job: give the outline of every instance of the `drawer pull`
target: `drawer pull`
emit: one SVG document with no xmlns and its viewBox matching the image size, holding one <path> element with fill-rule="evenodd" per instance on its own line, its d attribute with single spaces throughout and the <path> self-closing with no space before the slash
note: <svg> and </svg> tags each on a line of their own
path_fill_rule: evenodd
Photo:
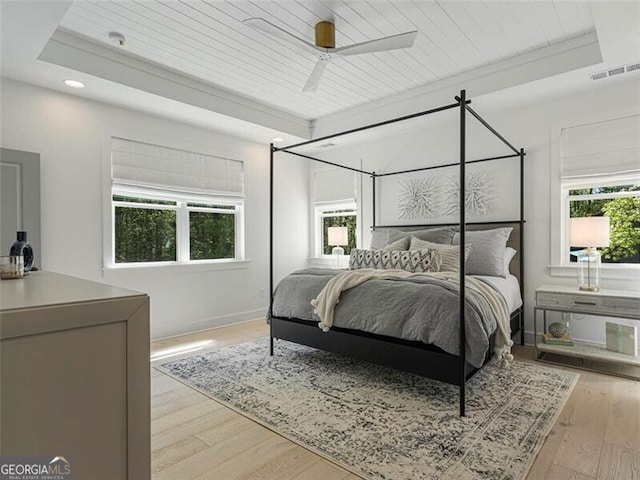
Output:
<svg viewBox="0 0 640 480">
<path fill-rule="evenodd" d="M 597 303 L 591 302 L 586 302 L 578 301 L 574 301 L 574 304 L 580 305 L 584 305 L 595 306 L 596 304 Z"/>
</svg>

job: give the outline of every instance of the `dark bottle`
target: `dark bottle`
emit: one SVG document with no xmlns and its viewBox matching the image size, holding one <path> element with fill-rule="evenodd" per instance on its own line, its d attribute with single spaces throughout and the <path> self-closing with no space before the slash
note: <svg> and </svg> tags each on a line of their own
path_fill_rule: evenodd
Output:
<svg viewBox="0 0 640 480">
<path fill-rule="evenodd" d="M 34 259 L 33 250 L 27 240 L 27 233 L 24 231 L 17 231 L 17 241 L 12 244 L 10 251 L 10 255 L 23 256 L 24 266 L 24 271 L 25 273 L 29 272 L 32 268 Z"/>
</svg>

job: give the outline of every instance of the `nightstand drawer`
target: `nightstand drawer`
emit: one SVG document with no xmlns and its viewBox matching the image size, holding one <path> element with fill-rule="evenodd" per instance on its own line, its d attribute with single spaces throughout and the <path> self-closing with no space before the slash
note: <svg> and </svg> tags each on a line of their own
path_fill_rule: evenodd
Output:
<svg viewBox="0 0 640 480">
<path fill-rule="evenodd" d="M 600 314 L 625 315 L 636 317 L 640 317 L 640 299 L 614 297 L 576 293 L 544 292 L 537 292 L 536 297 L 536 302 L 537 306 L 542 307 L 566 309 L 576 312 L 580 312 Z"/>
</svg>

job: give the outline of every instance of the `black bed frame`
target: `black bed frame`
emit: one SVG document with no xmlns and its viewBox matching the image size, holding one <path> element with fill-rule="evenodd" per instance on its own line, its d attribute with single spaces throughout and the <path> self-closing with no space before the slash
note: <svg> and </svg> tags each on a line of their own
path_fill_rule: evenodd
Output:
<svg viewBox="0 0 640 480">
<path fill-rule="evenodd" d="M 463 89 L 453 103 L 436 108 L 349 130 L 280 148 L 270 145 L 270 309 L 273 303 L 274 287 L 274 247 L 273 236 L 274 200 L 274 159 L 277 152 L 285 152 L 300 157 L 367 175 L 372 178 L 373 204 L 373 228 L 408 228 L 450 226 L 458 226 L 460 238 L 460 249 L 465 245 L 466 225 L 488 226 L 509 223 L 519 224 L 519 280 L 521 297 L 524 301 L 524 193 L 524 149 L 518 150 L 492 127 L 470 107 L 471 100 L 466 99 L 466 93 Z M 387 173 L 369 172 L 331 162 L 293 151 L 295 148 L 350 134 L 455 108 L 459 109 L 460 143 L 460 155 L 459 162 Z M 460 324 L 459 355 L 451 355 L 432 345 L 359 331 L 334 327 L 328 332 L 324 332 L 314 323 L 292 318 L 270 317 L 270 356 L 274 354 L 274 339 L 281 339 L 360 359 L 377 364 L 416 374 L 459 386 L 459 401 L 460 415 L 465 416 L 465 383 L 478 370 L 466 360 L 465 295 L 465 282 L 459 282 L 459 318 Z M 460 189 L 459 223 L 451 224 L 436 224 L 376 226 L 376 182 L 381 177 L 418 172 L 459 165 Z M 519 197 L 520 219 L 496 222 L 467 223 L 465 213 L 465 168 L 467 164 L 519 157 Z M 514 153 L 499 156 L 466 160 L 466 116 L 468 112 L 509 148 Z M 524 344 L 524 304 L 510 316 L 512 333 L 520 332 L 520 343 Z M 459 271 L 460 279 L 465 278 L 465 257 L 461 252 Z M 489 360 L 493 351 L 493 345 L 486 354 L 485 363 Z"/>
</svg>

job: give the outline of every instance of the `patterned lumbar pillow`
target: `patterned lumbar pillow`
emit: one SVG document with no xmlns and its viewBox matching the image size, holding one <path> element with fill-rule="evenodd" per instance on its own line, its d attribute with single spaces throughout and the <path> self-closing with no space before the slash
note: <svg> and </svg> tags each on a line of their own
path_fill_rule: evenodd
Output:
<svg viewBox="0 0 640 480">
<path fill-rule="evenodd" d="M 382 269 L 399 269 L 415 273 L 420 272 L 439 272 L 441 260 L 438 252 L 434 249 L 407 251 L 373 250 L 368 250 L 354 249 L 351 253 L 349 267 L 352 270 L 365 268 Z"/>
<path fill-rule="evenodd" d="M 440 271 L 458 271 L 460 267 L 460 247 L 456 246 L 440 244 L 422 240 L 415 237 L 411 237 L 410 251 L 426 249 L 434 249 L 438 251 L 441 261 Z M 469 257 L 472 246 L 471 244 L 466 244 L 465 249 L 465 262 Z"/>
</svg>

